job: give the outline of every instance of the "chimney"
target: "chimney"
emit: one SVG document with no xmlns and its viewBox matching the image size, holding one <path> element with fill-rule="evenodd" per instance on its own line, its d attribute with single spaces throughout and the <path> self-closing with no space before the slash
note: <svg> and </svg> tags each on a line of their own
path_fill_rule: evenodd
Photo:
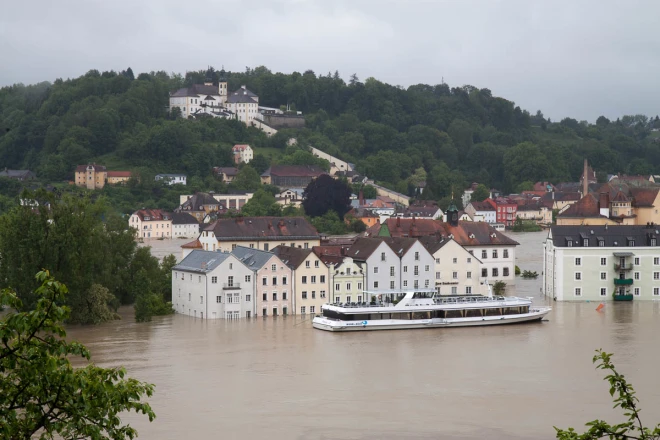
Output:
<svg viewBox="0 0 660 440">
<path fill-rule="evenodd" d="M 582 195 L 583 197 L 587 195 L 588 193 L 588 184 L 589 180 L 588 171 L 588 163 L 586 157 L 584 160 L 583 182 L 583 191 Z"/>
<path fill-rule="evenodd" d="M 364 205 L 364 199 L 363 190 L 361 189 L 358 196 L 359 205 L 362 206 Z"/>
</svg>

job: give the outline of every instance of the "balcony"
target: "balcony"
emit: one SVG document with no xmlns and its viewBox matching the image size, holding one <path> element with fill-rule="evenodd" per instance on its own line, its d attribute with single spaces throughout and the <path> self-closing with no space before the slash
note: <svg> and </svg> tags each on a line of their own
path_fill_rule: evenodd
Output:
<svg viewBox="0 0 660 440">
<path fill-rule="evenodd" d="M 618 263 L 613 265 L 616 271 L 625 271 L 632 270 L 632 264 L 618 264 Z"/>
<path fill-rule="evenodd" d="M 617 285 L 632 285 L 633 283 L 633 279 L 621 279 L 615 278 L 614 280 L 614 284 Z"/>
<path fill-rule="evenodd" d="M 236 283 L 223 283 L 223 290 L 229 290 L 240 289 L 240 283 L 238 282 L 234 282 Z"/>
</svg>

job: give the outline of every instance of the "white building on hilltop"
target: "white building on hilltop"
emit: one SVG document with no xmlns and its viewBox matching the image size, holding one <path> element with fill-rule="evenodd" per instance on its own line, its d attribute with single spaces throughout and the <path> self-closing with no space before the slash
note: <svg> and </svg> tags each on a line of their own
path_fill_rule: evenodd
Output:
<svg viewBox="0 0 660 440">
<path fill-rule="evenodd" d="M 253 271 L 233 255 L 228 253 L 194 250 L 172 269 L 172 303 L 174 310 L 178 313 L 203 319 L 230 319 L 249 318 L 253 316 L 255 311 L 254 284 L 255 280 Z"/>
</svg>

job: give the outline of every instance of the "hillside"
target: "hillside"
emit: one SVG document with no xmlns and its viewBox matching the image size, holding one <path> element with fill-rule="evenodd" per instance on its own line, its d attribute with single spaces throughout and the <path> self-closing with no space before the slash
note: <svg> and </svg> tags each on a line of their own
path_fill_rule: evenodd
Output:
<svg viewBox="0 0 660 440">
<path fill-rule="evenodd" d="M 285 145 L 289 137 L 296 137 L 300 146 L 311 145 L 357 164 L 358 171 L 403 193 L 411 191 L 417 181 L 426 179 L 428 195 L 440 200 L 463 189 L 471 180 L 513 192 L 524 182 L 542 180 L 578 180 L 584 156 L 601 173 L 651 174 L 660 170 L 660 144 L 655 129 L 660 128 L 659 117 L 625 116 L 613 122 L 602 117 L 593 125 L 567 118 L 558 123 L 546 120 L 539 110 L 533 115 L 504 98 L 494 97 L 488 89 L 420 84 L 403 89 L 369 78 L 362 82 L 354 75 L 347 84 L 337 74 L 317 75 L 311 71 L 288 74 L 270 72 L 265 66 L 242 72 L 224 72 L 231 91 L 243 84 L 260 96 L 260 105 L 278 107 L 284 103 L 306 114 L 306 129 L 285 129 L 270 138 L 258 130 L 234 121 L 219 119 L 187 120 L 170 118 L 167 111 L 169 92 L 220 74 L 213 70 L 187 73 L 186 77 L 159 72 L 143 73 L 135 78 L 130 68 L 119 73 L 91 71 L 79 78 L 27 86 L 17 85 L 0 89 L 0 167 L 33 169 L 44 182 L 59 182 L 72 179 L 74 166 L 92 161 L 105 164 L 111 169 L 142 169 L 142 173 L 185 172 L 200 187 L 211 174 L 211 167 L 231 164 L 230 147 L 235 143 L 248 143 L 255 147 L 261 169 L 273 160 L 294 163 L 312 159 Z"/>
</svg>

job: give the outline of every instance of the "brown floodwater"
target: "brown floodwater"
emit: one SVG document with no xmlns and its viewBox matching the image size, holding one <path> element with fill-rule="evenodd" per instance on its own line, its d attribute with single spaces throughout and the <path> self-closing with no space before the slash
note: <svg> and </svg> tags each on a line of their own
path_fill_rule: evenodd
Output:
<svg viewBox="0 0 660 440">
<path fill-rule="evenodd" d="M 179 315 L 155 318 L 151 323 L 135 324 L 131 308 L 121 308 L 122 320 L 93 327 L 70 327 L 68 336 L 89 346 L 93 361 L 102 366 L 125 366 L 131 376 L 157 385 L 150 402 L 158 417 L 152 424 L 144 416 L 128 415 L 123 418 L 138 429 L 141 439 L 213 439 L 258 438 L 281 439 L 493 439 L 554 438 L 553 426 L 578 428 L 592 419 L 620 420 L 619 412 L 613 410 L 603 372 L 595 369 L 590 360 L 598 347 L 615 353 L 615 363 L 637 389 L 643 417 L 649 425 L 660 422 L 657 339 L 660 334 L 660 302 L 608 303 L 602 312 L 596 312 L 597 303 L 550 303 L 554 308 L 546 321 L 533 324 L 469 328 L 409 330 L 336 334 L 313 330 L 310 320 L 296 316 L 234 321 L 206 321 Z M 522 244 L 517 250 L 518 266 L 541 273 L 543 233 L 509 234 Z M 536 303 L 546 302 L 540 295 L 541 276 L 536 280 L 519 280 L 510 293 L 533 297 Z M 158 250 L 164 254 L 165 241 Z M 174 242 L 175 255 L 180 255 Z"/>
</svg>

